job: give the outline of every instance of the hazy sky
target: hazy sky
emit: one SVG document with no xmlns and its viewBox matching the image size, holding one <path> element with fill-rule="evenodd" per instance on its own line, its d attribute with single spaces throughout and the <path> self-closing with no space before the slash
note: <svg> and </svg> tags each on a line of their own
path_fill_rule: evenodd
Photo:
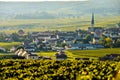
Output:
<svg viewBox="0 0 120 80">
<path fill-rule="evenodd" d="M 33 1 L 31 2 L 35 1 L 33 2 L 38 1 L 88 1 L 86 0 L 0 0 L 1 1 Z"/>
</svg>

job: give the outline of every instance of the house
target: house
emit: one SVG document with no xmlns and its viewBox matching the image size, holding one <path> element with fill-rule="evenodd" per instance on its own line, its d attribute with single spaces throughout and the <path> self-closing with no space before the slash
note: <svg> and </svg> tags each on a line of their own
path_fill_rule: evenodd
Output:
<svg viewBox="0 0 120 80">
<path fill-rule="evenodd" d="M 10 50 L 10 52 L 15 52 L 16 48 L 14 45 Z"/>
<path fill-rule="evenodd" d="M 94 27 L 95 32 L 97 30 L 98 31 L 99 29 L 100 32 L 104 31 L 104 28 L 102 27 Z"/>
<path fill-rule="evenodd" d="M 65 40 L 63 40 L 63 43 L 68 44 L 73 44 L 74 38 L 65 38 Z"/>
<path fill-rule="evenodd" d="M 120 56 L 120 54 L 108 54 L 102 57 L 99 57 L 99 60 L 104 60 L 102 61 L 107 60 L 113 60 L 117 57 Z"/>
<path fill-rule="evenodd" d="M 93 46 L 96 48 L 104 48 L 104 46 L 100 44 L 94 44 Z"/>
<path fill-rule="evenodd" d="M 34 40 L 33 38 L 33 43 L 36 44 L 40 44 L 45 40 L 43 39 L 35 38 Z"/>
<path fill-rule="evenodd" d="M 18 33 L 20 35 L 24 35 L 26 33 L 22 30 L 19 30 Z"/>
<path fill-rule="evenodd" d="M 26 58 L 27 59 L 39 59 L 39 56 L 35 54 L 30 54 L 32 53 L 28 52 L 21 48 L 22 49 L 18 49 L 15 53 L 17 56 L 21 56 Z"/>
<path fill-rule="evenodd" d="M 50 38 L 50 40 L 54 40 L 58 39 L 57 35 L 51 35 Z"/>
<path fill-rule="evenodd" d="M 29 53 L 30 54 L 29 52 L 25 51 L 24 51 L 21 56 L 22 56 L 26 57 Z"/>
<path fill-rule="evenodd" d="M 64 50 L 64 48 L 62 47 L 58 47 L 52 46 L 52 50 L 55 51 L 60 50 Z"/>
<path fill-rule="evenodd" d="M 76 44 L 82 44 L 83 43 L 83 39 L 82 38 L 78 38 L 78 37 L 74 39 L 73 43 Z"/>
<path fill-rule="evenodd" d="M 11 36 L 7 37 L 5 39 L 6 42 L 12 42 L 13 40 Z"/>
<path fill-rule="evenodd" d="M 73 44 L 65 46 L 65 49 L 68 50 L 76 50 L 81 49 L 79 44 Z"/>
<path fill-rule="evenodd" d="M 25 49 L 22 48 L 18 49 L 15 53 L 15 55 L 22 56 L 23 52 L 24 54 L 24 50 Z"/>
<path fill-rule="evenodd" d="M 50 44 L 48 45 L 56 45 L 56 43 L 57 39 L 51 39 L 49 40 L 46 41 Z"/>
<path fill-rule="evenodd" d="M 98 44 L 100 42 L 100 38 L 98 37 L 94 37 L 92 40 L 93 45 L 94 44 Z"/>
<path fill-rule="evenodd" d="M 41 44 L 43 40 L 39 41 L 41 40 L 38 40 L 38 38 L 35 38 L 35 40 L 34 38 L 32 42 L 35 44 L 37 44 L 41 42 Z"/>
<path fill-rule="evenodd" d="M 26 44 L 28 45 L 24 45 L 24 49 L 29 52 L 33 52 L 37 51 L 37 45 L 33 44 Z"/>
<path fill-rule="evenodd" d="M 90 49 L 88 50 L 93 49 L 97 49 L 93 46 L 86 46 L 86 49 Z"/>
<path fill-rule="evenodd" d="M 64 38 L 74 38 L 75 35 L 76 37 L 76 33 L 72 32 L 61 32 L 57 34 L 57 35 L 59 39 Z"/>
<path fill-rule="evenodd" d="M 56 59 L 59 60 L 66 60 L 67 58 L 67 56 L 64 51 L 60 50 L 59 52 L 55 54 Z"/>
<path fill-rule="evenodd" d="M 52 60 L 52 58 L 48 56 L 43 56 L 42 59 L 45 60 Z"/>
<path fill-rule="evenodd" d="M 65 46 L 65 49 L 70 50 L 77 50 L 90 49 L 97 49 L 91 44 L 72 44 Z"/>
<path fill-rule="evenodd" d="M 26 59 L 33 59 L 38 60 L 39 58 L 39 56 L 35 54 L 28 54 L 26 57 Z"/>
<path fill-rule="evenodd" d="M 22 42 L 23 43 L 21 44 L 25 46 L 28 45 L 33 41 L 29 40 L 24 40 L 26 41 Z"/>
<path fill-rule="evenodd" d="M 116 33 L 120 32 L 120 28 L 106 28 L 105 31 L 114 32 L 118 32 Z"/>
<path fill-rule="evenodd" d="M 97 49 L 91 44 L 83 44 L 83 47 L 85 47 L 85 49 Z"/>
<path fill-rule="evenodd" d="M 53 37 L 53 33 L 51 32 L 39 32 L 41 33 L 37 33 L 36 38 L 41 39 L 45 39 L 43 40 L 47 39 L 51 39 Z M 54 35 L 54 37 L 55 37 L 55 36 Z"/>
<path fill-rule="evenodd" d="M 101 34 L 107 37 L 110 37 L 110 32 L 109 31 L 105 31 Z"/>
<path fill-rule="evenodd" d="M 117 32 L 113 32 L 111 33 L 110 34 L 111 39 L 112 38 L 116 38 L 120 37 Z"/>
<path fill-rule="evenodd" d="M 62 39 L 58 39 L 55 41 L 55 45 L 62 44 L 64 40 Z"/>
<path fill-rule="evenodd" d="M 94 33 L 94 37 L 100 38 L 102 33 L 103 33 L 103 30 L 96 29 Z"/>
<path fill-rule="evenodd" d="M 26 51 L 31 52 L 35 52 L 36 50 L 36 48 L 32 46 L 26 46 L 25 49 Z"/>
<path fill-rule="evenodd" d="M 0 52 L 6 52 L 6 49 L 2 47 L 0 47 Z"/>
</svg>

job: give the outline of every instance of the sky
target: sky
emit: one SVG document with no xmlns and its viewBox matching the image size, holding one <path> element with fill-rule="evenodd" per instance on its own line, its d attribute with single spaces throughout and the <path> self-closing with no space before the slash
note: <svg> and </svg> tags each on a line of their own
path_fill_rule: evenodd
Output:
<svg viewBox="0 0 120 80">
<path fill-rule="evenodd" d="M 23 3 L 23 1 L 27 2 L 31 2 L 32 1 L 32 2 L 41 1 L 86 1 L 88 0 L 0 0 L 1 1 L 22 1 Z"/>
</svg>

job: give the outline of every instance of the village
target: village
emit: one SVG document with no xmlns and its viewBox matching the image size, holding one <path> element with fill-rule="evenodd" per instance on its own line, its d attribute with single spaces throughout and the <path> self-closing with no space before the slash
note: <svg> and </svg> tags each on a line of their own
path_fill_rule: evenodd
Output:
<svg viewBox="0 0 120 80">
<path fill-rule="evenodd" d="M 61 54 L 62 53 L 64 53 L 64 50 L 94 50 L 104 48 L 119 48 L 120 46 L 120 25 L 118 24 L 116 24 L 116 27 L 105 28 L 103 27 L 95 27 L 94 24 L 94 14 L 92 14 L 91 27 L 87 27 L 89 28 L 86 30 L 78 29 L 74 31 L 61 31 L 57 30 L 53 31 L 47 30 L 49 31 L 36 32 L 38 31 L 29 32 L 25 32 L 24 29 L 22 29 L 18 30 L 18 32 L 10 34 L 2 33 L 0 35 L 0 42 L 18 42 L 22 43 L 16 46 L 12 46 L 9 51 L 3 47 L 0 47 L 0 52 L 15 53 L 18 55 L 24 55 L 28 60 L 29 58 L 29 56 L 33 56 L 33 58 L 38 59 L 38 58 L 36 54 L 29 54 L 28 56 L 28 53 L 36 53 L 42 51 L 55 51 Z M 51 59 L 48 57 L 44 57 L 49 59 Z M 22 51 L 21 49 L 22 47 Z M 17 51 L 18 49 L 18 53 Z M 57 58 L 57 55 L 56 56 Z M 66 57 L 65 58 L 66 60 Z"/>
<path fill-rule="evenodd" d="M 22 59 L 23 57 L 27 59 L 52 59 L 48 56 L 42 57 L 37 56 L 37 54 L 31 54 L 32 53 L 36 53 L 40 51 L 57 51 L 55 52 L 60 54 L 64 53 L 65 55 L 64 50 L 83 50 L 96 49 L 107 48 L 116 47 L 120 47 L 120 27 L 112 28 L 106 28 L 98 27 L 94 27 L 94 31 L 91 31 L 91 27 L 87 29 L 89 30 L 80 30 L 66 32 L 64 31 L 53 31 L 37 32 L 27 33 L 22 30 L 19 30 L 18 33 L 10 34 L 12 35 L 7 35 L 5 36 L 5 40 L 2 41 L 5 42 L 21 42 L 21 44 L 16 47 L 16 46 L 11 47 L 11 49 L 7 52 L 14 53 L 17 55 Z M 63 59 L 63 60 L 67 58 L 67 56 L 65 57 L 61 57 L 63 58 L 58 57 L 58 59 Z M 5 49 L 1 47 L 2 48 L 0 48 L 2 52 L 5 52 Z M 21 48 L 22 46 L 22 50 Z M 60 52 L 62 51 L 64 52 Z M 29 52 L 30 54 L 28 54 Z M 106 45 L 107 44 L 109 45 Z M 57 56 L 56 57 L 57 59 Z"/>
<path fill-rule="evenodd" d="M 52 31 L 38 32 L 26 33 L 22 30 L 19 30 L 18 33 L 8 34 L 4 35 L 4 40 L 3 38 L 1 42 L 21 42 L 21 45 L 18 46 L 23 46 L 25 50 L 30 52 L 45 51 L 50 51 L 65 50 L 63 49 L 70 50 L 77 50 L 92 49 L 105 48 L 116 47 L 120 47 L 120 28 L 106 28 L 106 29 L 99 27 L 95 27 L 93 32 L 92 33 L 90 29 L 86 30 L 80 30 L 66 32 L 64 31 Z M 16 46 L 13 46 L 10 50 L 10 52 L 13 52 L 15 50 Z M 4 51 L 5 51 L 5 49 L 1 47 L 0 49 Z"/>
</svg>

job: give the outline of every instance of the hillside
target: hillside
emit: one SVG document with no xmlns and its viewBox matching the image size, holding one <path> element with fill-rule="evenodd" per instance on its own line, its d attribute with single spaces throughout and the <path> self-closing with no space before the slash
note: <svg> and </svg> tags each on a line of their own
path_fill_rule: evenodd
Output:
<svg viewBox="0 0 120 80">
<path fill-rule="evenodd" d="M 9 33 L 16 32 L 20 29 L 24 29 L 25 31 L 29 31 L 31 32 L 36 31 L 40 31 L 55 30 L 69 31 L 73 31 L 77 29 L 86 29 L 91 26 L 91 18 L 87 18 L 83 17 L 84 18 L 66 18 L 50 19 L 14 19 L 4 20 L 0 21 L 0 30 L 1 30 L 0 32 L 7 32 Z M 103 17 L 97 16 L 95 13 L 95 27 L 116 27 L 116 24 L 120 22 L 120 18 L 119 16 L 111 17 Z"/>
<path fill-rule="evenodd" d="M 94 12 L 95 16 L 95 27 L 116 27 L 116 24 L 120 22 L 120 12 L 119 5 L 120 1 L 118 0 L 90 0 L 86 1 L 82 1 L 62 2 L 63 1 L 55 2 L 56 1 L 52 2 L 47 1 L 43 2 L 0 2 L 0 32 L 16 32 L 16 30 L 23 29 L 26 31 L 38 31 L 55 30 L 59 30 L 68 31 L 68 26 L 70 31 L 72 30 L 81 29 L 87 29 L 91 24 L 90 25 L 91 17 L 91 13 Z"/>
<path fill-rule="evenodd" d="M 0 19 L 52 19 L 56 18 L 71 17 L 75 17 L 90 16 L 92 11 L 93 12 L 101 16 L 118 16 L 120 12 L 119 7 L 119 5 L 120 1 L 118 0 L 90 0 L 86 1 L 82 1 L 84 2 L 79 1 L 73 2 L 61 2 L 63 1 L 59 2 L 0 2 Z M 111 5 L 108 5 L 109 4 Z"/>
</svg>

